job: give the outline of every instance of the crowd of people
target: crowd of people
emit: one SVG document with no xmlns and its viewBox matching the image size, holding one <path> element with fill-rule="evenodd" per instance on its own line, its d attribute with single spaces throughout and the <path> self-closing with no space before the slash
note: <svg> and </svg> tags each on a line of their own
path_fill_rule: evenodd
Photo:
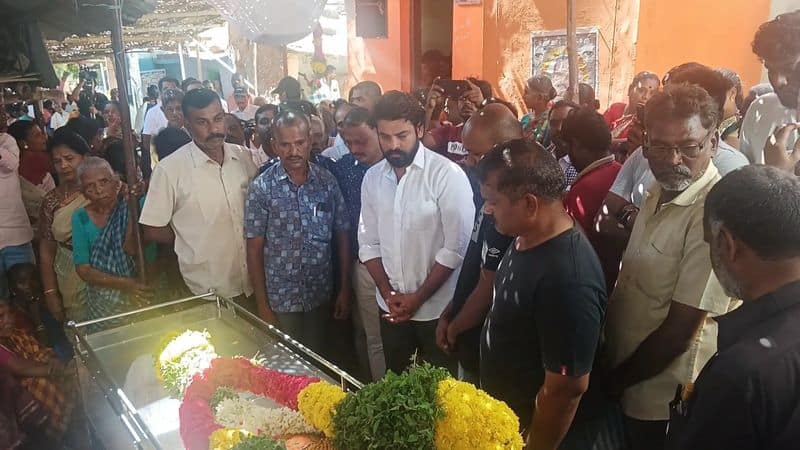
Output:
<svg viewBox="0 0 800 450">
<path fill-rule="evenodd" d="M 576 101 L 565 100 L 545 75 L 526 81 L 522 116 L 484 80 L 474 78 L 451 84 L 430 76 L 430 85 L 413 93 L 388 91 L 367 80 L 352 86 L 347 100 L 308 102 L 297 79 L 283 78 L 275 92 L 281 103 L 256 106 L 238 78 L 228 101 L 197 80 L 161 79 L 159 100 L 144 113 L 138 177 L 126 180 L 118 104 L 110 100 L 99 119 L 81 114 L 48 131 L 35 121 L 19 118 L 0 137 L 0 390 L 3 394 L 1 444 L 14 448 L 28 434 L 28 446 L 61 439 L 78 412 L 67 367 L 72 355 L 63 333 L 64 322 L 103 318 L 159 301 L 212 292 L 235 301 L 315 351 L 352 370 L 363 380 L 376 380 L 425 360 L 507 402 L 518 416 L 527 449 L 791 449 L 800 441 L 800 333 L 800 181 L 796 176 L 800 153 L 798 102 L 800 98 L 800 9 L 764 23 L 754 37 L 753 50 L 768 72 L 772 94 L 757 86 L 747 96 L 736 73 L 693 62 L 679 64 L 662 77 L 650 71 L 637 74 L 629 86 L 627 103 L 613 103 L 602 115 L 591 85 L 581 85 Z M 141 204 L 139 218 L 129 213 L 128 200 Z M 123 323 L 118 320 L 96 324 L 92 330 Z M 144 247 L 136 246 L 138 222 Z M 140 250 L 146 265 L 136 267 Z"/>
</svg>

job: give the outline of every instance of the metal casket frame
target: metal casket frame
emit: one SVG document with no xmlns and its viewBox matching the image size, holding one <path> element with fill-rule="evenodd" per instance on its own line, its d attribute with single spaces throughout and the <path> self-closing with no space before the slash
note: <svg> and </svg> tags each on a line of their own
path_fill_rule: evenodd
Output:
<svg viewBox="0 0 800 450">
<path fill-rule="evenodd" d="M 233 301 L 208 294 L 173 301 L 114 316 L 78 323 L 70 322 L 68 326 L 78 365 L 81 395 L 88 419 L 103 445 L 110 450 L 131 448 L 164 450 L 183 448 L 178 431 L 178 410 L 180 402 L 169 397 L 155 377 L 153 352 L 165 334 L 190 329 L 209 331 L 213 345 L 220 356 L 260 357 L 267 367 L 289 373 L 311 375 L 342 386 L 346 390 L 357 390 L 363 385 L 350 375 L 271 325 L 266 323 Z M 138 316 L 141 320 L 122 326 L 90 334 L 86 334 L 86 326 L 118 318 Z M 141 317 L 154 314 L 159 316 L 146 318 Z"/>
</svg>

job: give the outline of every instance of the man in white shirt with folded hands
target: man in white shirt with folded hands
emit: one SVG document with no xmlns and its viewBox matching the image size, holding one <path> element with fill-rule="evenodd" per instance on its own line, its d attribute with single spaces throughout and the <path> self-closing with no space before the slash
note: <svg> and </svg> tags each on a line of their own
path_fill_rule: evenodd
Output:
<svg viewBox="0 0 800 450">
<path fill-rule="evenodd" d="M 444 367 L 455 374 L 456 360 L 443 353 L 436 345 L 435 334 L 438 319 L 452 297 L 469 240 L 475 216 L 472 192 L 467 176 L 459 166 L 422 145 L 425 112 L 419 102 L 408 94 L 393 91 L 385 94 L 374 107 L 373 118 L 377 128 L 380 146 L 385 159 L 370 168 L 363 179 L 361 220 L 358 233 L 359 256 L 377 285 L 377 302 L 382 314 L 381 331 L 387 369 L 400 373 L 409 365 L 414 354 L 436 366 Z"/>
</svg>

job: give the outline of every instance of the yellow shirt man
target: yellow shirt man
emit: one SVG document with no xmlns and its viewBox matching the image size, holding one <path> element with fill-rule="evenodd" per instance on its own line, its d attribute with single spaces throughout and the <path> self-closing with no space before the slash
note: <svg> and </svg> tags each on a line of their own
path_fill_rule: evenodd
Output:
<svg viewBox="0 0 800 450">
<path fill-rule="evenodd" d="M 716 351 L 716 324 L 711 318 L 729 311 L 731 304 L 712 271 L 708 245 L 704 240 L 703 222 L 704 204 L 707 193 L 720 178 L 715 166 L 710 163 L 703 175 L 675 198 L 659 207 L 658 202 L 662 188 L 656 183 L 648 190 L 644 203 L 635 223 L 628 246 L 623 257 L 621 270 L 616 287 L 609 302 L 606 330 L 608 361 L 614 368 L 630 357 L 643 341 L 664 322 L 673 301 L 707 312 L 705 321 L 688 350 L 679 356 L 661 373 L 627 388 L 623 393 L 622 405 L 625 416 L 644 421 L 660 421 L 669 419 L 669 402 L 674 398 L 677 385 L 693 382 L 705 364 Z"/>
</svg>

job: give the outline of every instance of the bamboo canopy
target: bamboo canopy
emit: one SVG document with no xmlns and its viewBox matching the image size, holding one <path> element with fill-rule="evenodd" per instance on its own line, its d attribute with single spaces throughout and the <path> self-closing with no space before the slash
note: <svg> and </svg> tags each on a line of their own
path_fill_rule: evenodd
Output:
<svg viewBox="0 0 800 450">
<path fill-rule="evenodd" d="M 174 51 L 179 42 L 185 42 L 189 37 L 194 36 L 210 28 L 224 24 L 224 20 L 217 11 L 204 0 L 160 0 L 153 12 L 144 15 L 132 25 L 123 27 L 123 37 L 126 49 L 135 49 L 145 51 L 159 50 Z M 72 35 L 60 41 L 52 40 L 45 41 L 48 51 L 53 62 L 66 62 L 83 60 L 112 55 L 111 33 L 107 31 L 102 33 L 85 35 Z"/>
</svg>

